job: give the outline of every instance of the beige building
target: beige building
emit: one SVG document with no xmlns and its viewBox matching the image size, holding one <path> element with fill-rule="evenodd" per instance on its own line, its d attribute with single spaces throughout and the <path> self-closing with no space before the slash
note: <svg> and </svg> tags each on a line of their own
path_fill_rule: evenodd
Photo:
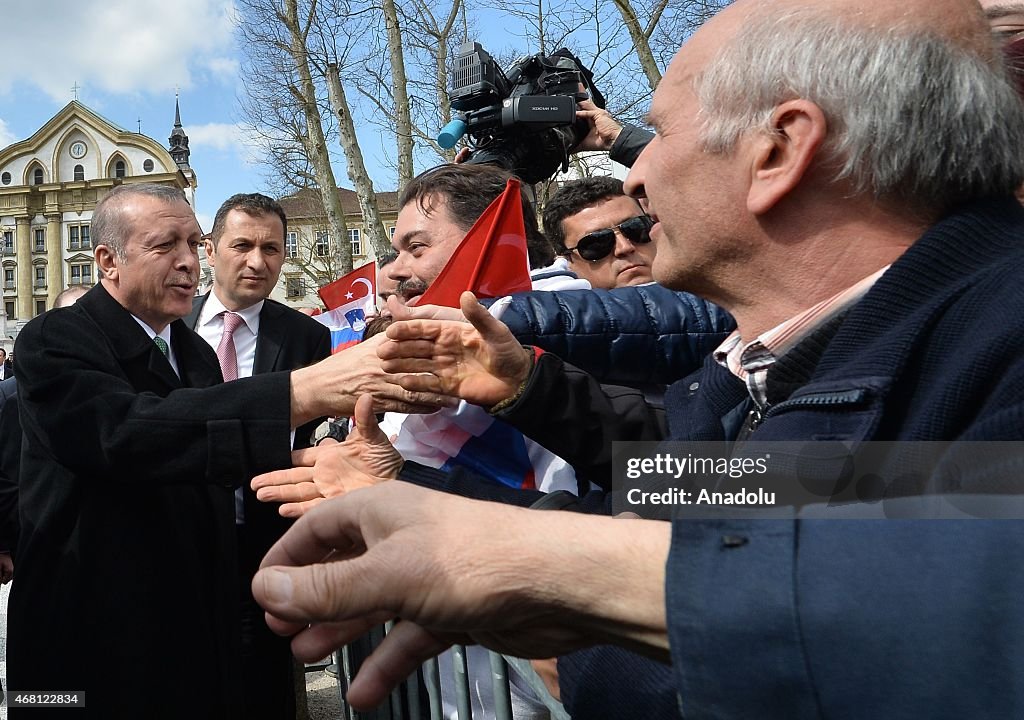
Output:
<svg viewBox="0 0 1024 720">
<path fill-rule="evenodd" d="M 341 274 L 332 266 L 331 238 L 326 226 L 325 213 L 317 189 L 304 189 L 279 200 L 288 218 L 285 253 L 287 259 L 282 271 L 282 279 L 271 297 L 294 307 L 321 307 L 316 288 L 335 280 Z M 343 240 L 350 243 L 354 269 L 375 258 L 367 236 L 356 193 L 351 189 L 338 188 L 349 236 Z M 376 194 L 379 211 L 387 233 L 393 236 L 398 210 L 397 206 L 398 194 L 394 192 L 380 192 Z"/>
<path fill-rule="evenodd" d="M 51 307 L 57 294 L 71 285 L 93 285 L 96 279 L 90 230 L 93 207 L 111 188 L 122 183 L 150 182 L 181 187 L 192 205 L 198 181 L 189 164 L 188 139 L 181 125 L 178 107 L 168 149 L 149 137 L 124 130 L 77 101 L 72 101 L 28 138 L 0 150 L 0 260 L 3 276 L 3 302 L 0 308 L 0 328 L 4 345 L 9 351 L 11 342 L 27 321 Z"/>
</svg>

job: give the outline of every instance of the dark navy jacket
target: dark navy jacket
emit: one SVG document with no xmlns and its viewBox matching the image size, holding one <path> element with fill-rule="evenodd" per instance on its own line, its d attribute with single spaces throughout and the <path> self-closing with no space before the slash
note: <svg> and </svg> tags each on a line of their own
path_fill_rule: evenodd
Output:
<svg viewBox="0 0 1024 720">
<path fill-rule="evenodd" d="M 1024 522 L 1017 520 L 807 520 L 806 515 L 788 520 L 734 521 L 675 521 L 667 575 L 667 607 L 676 686 L 686 718 L 1024 718 L 1024 575 L 1019 571 L 1024 550 Z M 1024 424 L 1024 212 L 1014 200 L 978 203 L 932 228 L 902 256 L 842 322 L 800 388 L 770 408 L 751 440 L 1023 440 Z M 715 422 L 742 394 L 732 376 L 710 363 L 701 374 L 673 386 L 667 399 L 671 436 L 682 438 L 730 432 L 729 423 Z M 1006 504 L 1019 503 L 1024 485 L 1024 467 L 972 468 L 972 485 L 949 490 L 1007 493 Z"/>
</svg>

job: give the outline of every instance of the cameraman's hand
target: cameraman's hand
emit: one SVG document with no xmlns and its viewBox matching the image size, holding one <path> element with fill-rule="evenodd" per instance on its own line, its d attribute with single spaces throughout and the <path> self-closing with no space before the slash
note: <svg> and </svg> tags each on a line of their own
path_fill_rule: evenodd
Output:
<svg viewBox="0 0 1024 720">
<path fill-rule="evenodd" d="M 472 150 L 467 147 L 462 147 L 458 152 L 454 158 L 453 161 L 454 164 L 460 164 L 464 163 L 468 161 L 472 155 Z"/>
<path fill-rule="evenodd" d="M 609 151 L 622 129 L 621 125 L 605 110 L 599 108 L 590 100 L 582 100 L 577 103 L 577 118 L 585 118 L 589 126 L 589 132 L 573 149 L 573 153 L 587 150 Z"/>
</svg>

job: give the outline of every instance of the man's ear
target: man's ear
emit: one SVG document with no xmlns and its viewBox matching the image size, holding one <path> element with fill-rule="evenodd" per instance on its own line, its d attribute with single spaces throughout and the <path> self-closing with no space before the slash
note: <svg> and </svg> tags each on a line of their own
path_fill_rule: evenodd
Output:
<svg viewBox="0 0 1024 720">
<path fill-rule="evenodd" d="M 812 164 L 827 134 L 827 123 L 823 112 L 817 105 L 807 100 L 797 99 L 780 104 L 775 110 L 771 119 L 773 133 L 759 135 L 753 141 L 753 153 L 751 169 L 751 185 L 748 193 L 747 208 L 753 215 L 760 215 L 769 211 L 784 198 L 798 187 Z"/>
<path fill-rule="evenodd" d="M 106 245 L 97 245 L 94 251 L 94 257 L 100 276 L 112 282 L 116 282 L 118 278 L 119 262 L 114 252 Z"/>
<path fill-rule="evenodd" d="M 205 237 L 203 241 L 206 255 L 207 263 L 211 268 L 215 266 L 215 246 L 211 238 Z"/>
</svg>

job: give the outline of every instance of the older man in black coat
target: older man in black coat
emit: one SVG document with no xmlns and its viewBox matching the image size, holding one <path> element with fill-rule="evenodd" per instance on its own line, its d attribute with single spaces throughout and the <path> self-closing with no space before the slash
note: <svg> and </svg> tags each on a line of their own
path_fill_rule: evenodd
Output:
<svg viewBox="0 0 1024 720">
<path fill-rule="evenodd" d="M 19 338 L 19 397 L 24 435 L 20 495 L 19 567 L 9 606 L 8 680 L 16 690 L 86 690 L 88 715 L 103 718 L 226 718 L 239 716 L 236 548 L 233 491 L 257 473 L 290 465 L 290 431 L 319 416 L 350 412 L 355 400 L 340 355 L 296 372 L 267 373 L 224 385 L 216 353 L 179 319 L 190 312 L 197 281 L 200 228 L 181 192 L 150 184 L 115 187 L 97 206 L 93 218 L 94 252 L 101 283 L 72 307 L 45 313 L 26 325 Z M 382 409 L 424 407 L 438 398 L 404 393 L 380 381 L 372 391 Z M 30 716 L 37 720 L 47 713 L 36 709 Z"/>
</svg>

